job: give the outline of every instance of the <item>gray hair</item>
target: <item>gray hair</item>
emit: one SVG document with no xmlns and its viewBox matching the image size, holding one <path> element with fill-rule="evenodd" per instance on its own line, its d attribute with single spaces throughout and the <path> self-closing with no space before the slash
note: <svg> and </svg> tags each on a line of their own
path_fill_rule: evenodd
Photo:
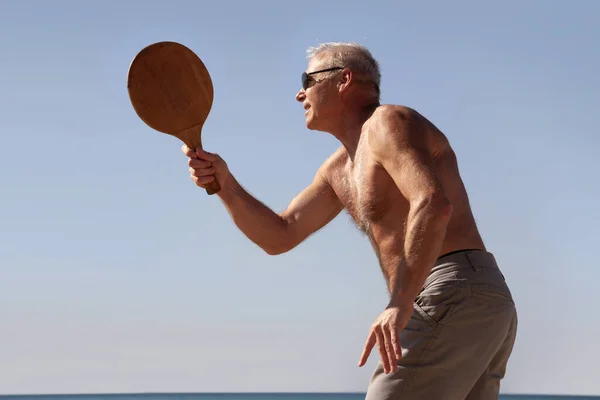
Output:
<svg viewBox="0 0 600 400">
<path fill-rule="evenodd" d="M 381 76 L 379 64 L 372 55 L 370 51 L 364 46 L 358 43 L 350 42 L 330 42 L 321 44 L 316 47 L 309 47 L 307 50 L 307 57 L 309 61 L 315 57 L 324 53 L 328 55 L 326 63 L 323 68 L 339 66 L 347 67 L 360 73 L 363 73 L 370 77 L 377 86 L 378 92 L 380 86 Z"/>
</svg>

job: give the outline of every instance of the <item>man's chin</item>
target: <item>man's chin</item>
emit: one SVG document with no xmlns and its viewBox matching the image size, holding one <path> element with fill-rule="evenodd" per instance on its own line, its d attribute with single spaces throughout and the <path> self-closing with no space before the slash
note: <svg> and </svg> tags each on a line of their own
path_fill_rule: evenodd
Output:
<svg viewBox="0 0 600 400">
<path fill-rule="evenodd" d="M 310 130 L 318 130 L 318 127 L 314 120 L 310 117 L 307 117 L 305 123 L 306 128 Z"/>
<path fill-rule="evenodd" d="M 306 128 L 310 130 L 311 130 L 315 129 L 313 127 L 313 122 L 308 119 L 306 119 L 305 124 Z"/>
</svg>

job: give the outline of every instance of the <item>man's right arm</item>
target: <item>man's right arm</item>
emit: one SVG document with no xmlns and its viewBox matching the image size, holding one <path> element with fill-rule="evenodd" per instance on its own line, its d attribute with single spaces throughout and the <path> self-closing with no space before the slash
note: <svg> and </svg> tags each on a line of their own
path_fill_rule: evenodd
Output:
<svg viewBox="0 0 600 400">
<path fill-rule="evenodd" d="M 236 226 L 252 241 L 270 255 L 275 255 L 287 252 L 302 242 L 310 235 L 320 229 L 336 217 L 343 209 L 342 205 L 326 177 L 324 164 L 318 171 L 312 183 L 293 199 L 285 211 L 278 214 L 252 196 L 230 175 L 227 184 L 218 194 L 225 205 Z"/>
</svg>

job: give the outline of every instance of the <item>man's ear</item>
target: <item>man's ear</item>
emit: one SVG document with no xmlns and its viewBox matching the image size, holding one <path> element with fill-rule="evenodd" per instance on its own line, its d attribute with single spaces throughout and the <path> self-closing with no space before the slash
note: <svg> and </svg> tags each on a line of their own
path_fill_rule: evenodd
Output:
<svg viewBox="0 0 600 400">
<path fill-rule="evenodd" d="M 340 80 L 338 86 L 339 92 L 342 93 L 346 91 L 350 86 L 353 81 L 354 76 L 351 70 L 347 68 L 344 68 L 340 73 Z"/>
</svg>

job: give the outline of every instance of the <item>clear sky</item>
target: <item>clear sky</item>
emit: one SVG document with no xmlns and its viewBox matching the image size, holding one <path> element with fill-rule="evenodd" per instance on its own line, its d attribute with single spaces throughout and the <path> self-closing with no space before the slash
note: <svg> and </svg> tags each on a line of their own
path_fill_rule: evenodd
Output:
<svg viewBox="0 0 600 400">
<path fill-rule="evenodd" d="M 305 48 L 326 41 L 358 41 L 369 47 L 382 66 L 382 102 L 409 105 L 425 115 L 447 134 L 456 151 L 480 229 L 490 250 L 496 255 L 517 300 L 520 317 L 519 335 L 502 392 L 600 393 L 598 374 L 600 352 L 599 271 L 597 249 L 600 229 L 597 126 L 600 104 L 600 1 L 423 2 L 371 1 L 278 2 L 274 1 L 33 1 L 5 0 L 0 2 L 0 355 L 0 393 L 131 392 L 152 391 L 365 391 L 378 353 L 361 369 L 356 366 L 371 323 L 381 312 L 387 300 L 383 279 L 369 244 L 344 214 L 290 253 L 274 257 L 266 255 L 239 232 L 216 197 L 210 197 L 191 182 L 179 140 L 150 130 L 134 113 L 125 88 L 128 63 L 141 48 L 155 41 L 174 40 L 188 45 L 202 57 L 214 78 L 215 101 L 203 134 L 206 150 L 221 153 L 243 186 L 278 212 L 310 181 L 321 162 L 338 146 L 333 137 L 305 129 L 302 106 L 294 100 L 306 62 Z"/>
</svg>

